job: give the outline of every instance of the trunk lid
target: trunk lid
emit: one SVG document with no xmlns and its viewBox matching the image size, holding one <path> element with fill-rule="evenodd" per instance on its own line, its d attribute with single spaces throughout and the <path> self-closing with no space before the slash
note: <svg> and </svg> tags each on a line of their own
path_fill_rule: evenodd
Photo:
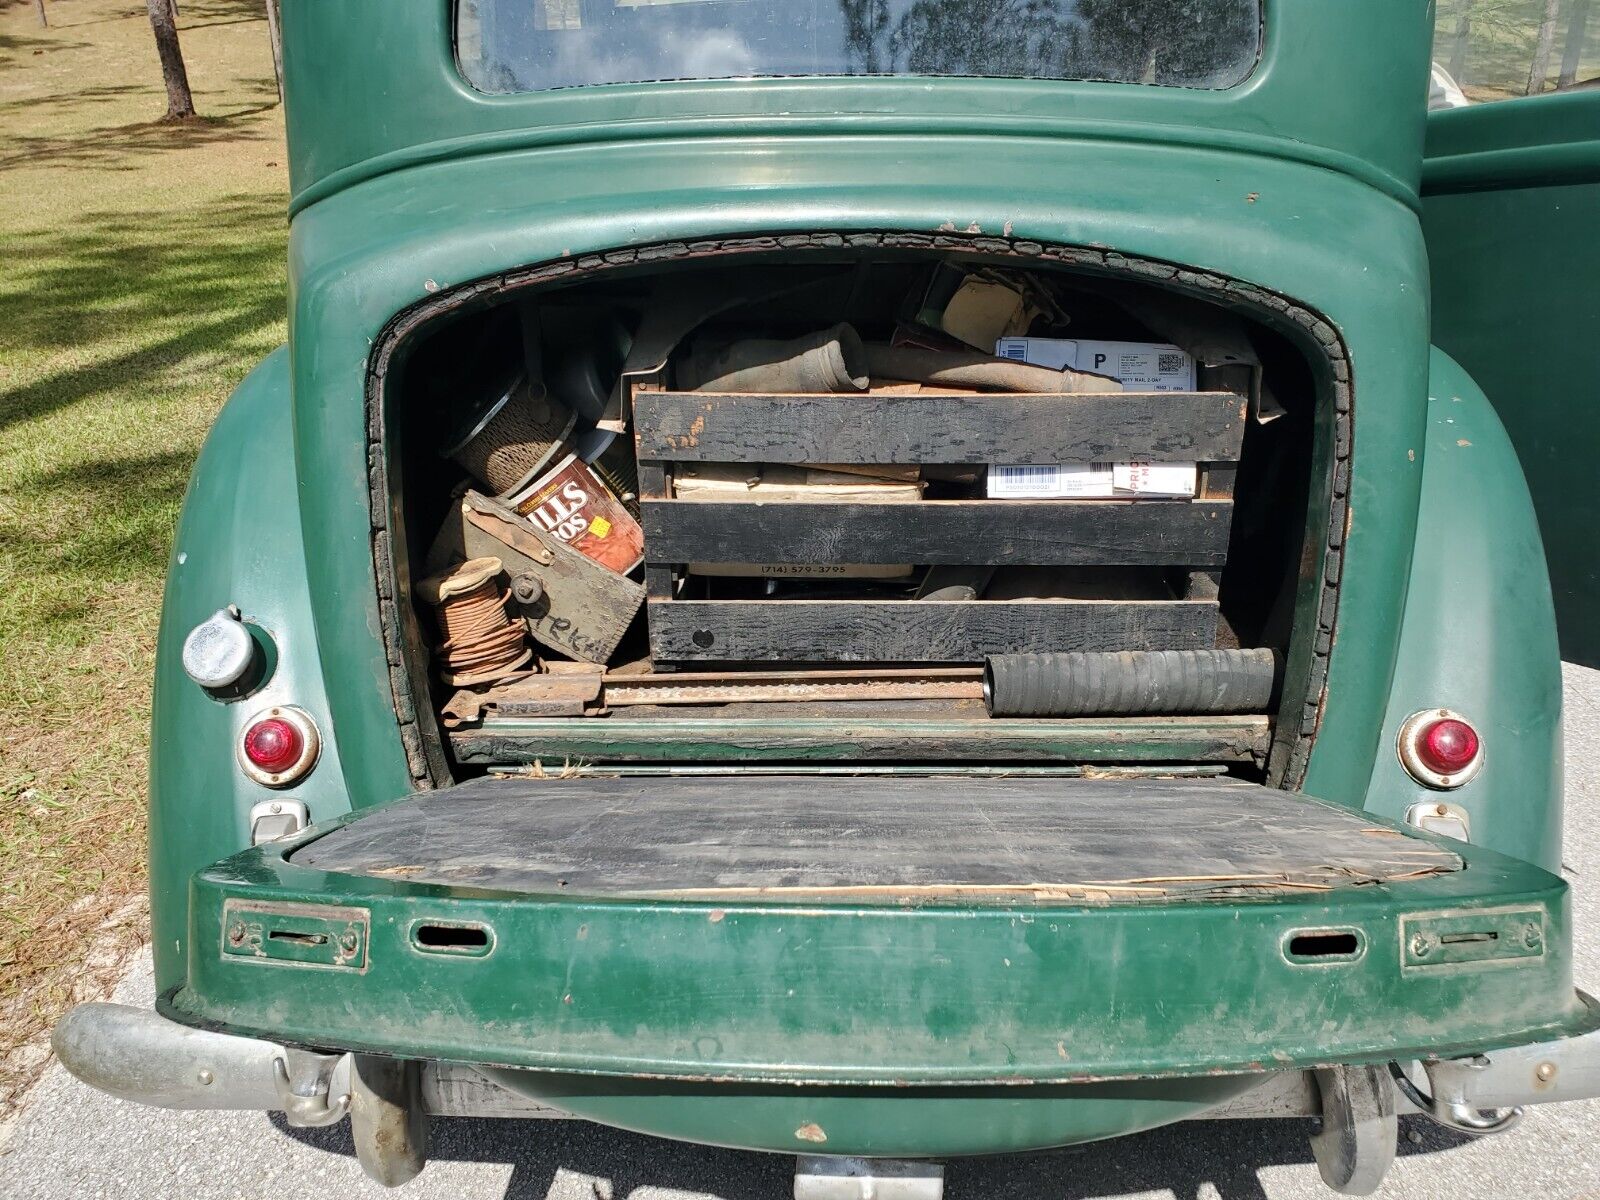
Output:
<svg viewBox="0 0 1600 1200">
<path fill-rule="evenodd" d="M 1553 1035 L 1581 1014 L 1572 988 L 1565 883 L 1541 870 L 1486 850 L 1425 836 L 1316 800 L 1231 780 L 733 777 L 487 779 L 413 797 L 226 860 L 195 877 L 187 984 L 162 1002 L 177 1019 L 306 1044 L 560 1072 L 750 1083 L 1000 1086 L 1210 1074 L 1465 1052 Z"/>
</svg>

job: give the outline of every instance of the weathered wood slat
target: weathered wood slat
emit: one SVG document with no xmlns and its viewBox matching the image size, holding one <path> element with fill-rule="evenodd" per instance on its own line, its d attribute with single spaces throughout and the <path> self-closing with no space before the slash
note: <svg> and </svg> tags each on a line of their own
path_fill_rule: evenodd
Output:
<svg viewBox="0 0 1600 1200">
<path fill-rule="evenodd" d="M 1106 650 L 1200 649 L 1214 647 L 1218 611 L 1215 601 L 1078 601 L 974 602 L 753 600 L 749 601 L 650 601 L 648 609 L 652 658 L 658 661 L 920 662 L 981 662 L 988 654 Z"/>
<path fill-rule="evenodd" d="M 1232 501 L 934 501 L 880 504 L 647 500 L 642 504 L 646 551 L 651 562 L 914 564 L 1098 565 L 1222 566 L 1226 561 Z"/>
<path fill-rule="evenodd" d="M 452 731 L 449 743 L 460 762 L 490 764 L 527 763 L 663 761 L 725 762 L 730 760 L 927 762 L 968 761 L 1108 763 L 1260 761 L 1270 744 L 1270 722 L 1265 716 L 1235 716 L 996 721 L 983 716 L 965 720 L 824 719 L 731 719 L 726 717 L 658 720 L 610 718 L 486 718 L 480 727 Z"/>
<path fill-rule="evenodd" d="M 1232 393 L 1120 393 L 1060 395 L 941 395 L 937 394 L 761 395 L 657 392 L 635 396 L 636 435 L 640 458 L 683 462 L 1041 464 L 1140 460 L 1218 462 L 1238 459 L 1246 417 L 1246 398 Z"/>
</svg>

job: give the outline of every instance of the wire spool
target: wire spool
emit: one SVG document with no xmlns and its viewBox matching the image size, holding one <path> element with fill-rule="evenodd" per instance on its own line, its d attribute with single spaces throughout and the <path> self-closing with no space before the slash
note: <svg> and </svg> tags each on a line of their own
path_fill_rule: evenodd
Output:
<svg viewBox="0 0 1600 1200">
<path fill-rule="evenodd" d="M 433 606 L 442 641 L 436 648 L 444 681 L 453 686 L 470 686 L 498 681 L 528 665 L 533 653 L 524 623 L 506 610 L 510 593 L 499 585 L 504 566 L 499 558 L 485 557 L 464 562 L 450 571 L 421 581 L 417 589 L 420 599 Z"/>
<path fill-rule="evenodd" d="M 565 405 L 550 395 L 541 381 L 531 380 L 520 364 L 501 376 L 500 385 L 487 390 L 479 402 L 469 407 L 445 439 L 446 448 L 441 452 L 486 485 L 495 495 L 504 496 L 521 487 L 552 462 L 564 448 L 577 419 Z"/>
</svg>

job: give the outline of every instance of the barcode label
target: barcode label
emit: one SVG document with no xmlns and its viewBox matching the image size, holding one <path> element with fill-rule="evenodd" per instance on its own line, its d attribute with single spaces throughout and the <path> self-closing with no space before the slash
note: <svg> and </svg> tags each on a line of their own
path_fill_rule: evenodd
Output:
<svg viewBox="0 0 1600 1200">
<path fill-rule="evenodd" d="M 987 494 L 991 498 L 1042 499 L 1110 497 L 1113 491 L 1112 467 L 1110 463 L 1064 465 L 996 465 L 989 469 Z"/>
<path fill-rule="evenodd" d="M 1126 462 L 1064 465 L 997 465 L 989 467 L 987 494 L 990 499 L 1101 499 L 1147 497 L 1191 498 L 1196 494 L 1197 472 L 1195 463 Z"/>
<path fill-rule="evenodd" d="M 1070 368 L 1117 379 L 1126 391 L 1191 391 L 1195 385 L 1195 361 L 1179 347 L 1169 343 L 1156 343 L 1017 337 L 997 339 L 996 356 L 1055 369 Z"/>
</svg>

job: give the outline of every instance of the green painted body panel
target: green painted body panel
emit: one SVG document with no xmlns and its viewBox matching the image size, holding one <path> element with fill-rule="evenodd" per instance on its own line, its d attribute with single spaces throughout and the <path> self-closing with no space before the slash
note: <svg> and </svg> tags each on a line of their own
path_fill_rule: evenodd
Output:
<svg viewBox="0 0 1600 1200">
<path fill-rule="evenodd" d="M 1398 198 L 1415 194 L 1430 32 L 1425 9 L 1384 0 L 1266 0 L 1262 64 L 1243 85 L 1223 91 L 1050 81 L 896 78 L 730 80 L 577 88 L 523 95 L 478 94 L 462 80 L 451 53 L 451 5 L 444 0 L 397 5 L 390 0 L 284 0 L 282 20 L 293 211 L 299 211 L 356 182 L 409 167 L 528 146 L 573 146 L 685 138 L 943 133 L 1190 144 L 1302 161 L 1356 176 Z"/>
<path fill-rule="evenodd" d="M 1489 765 L 1464 794 L 1479 843 L 1550 868 L 1557 860 L 1559 789 L 1550 618 L 1522 476 L 1481 398 L 1451 363 L 1428 359 L 1429 264 L 1416 211 L 1427 44 L 1424 12 L 1382 0 L 1268 0 L 1266 53 L 1255 76 L 1230 92 L 975 80 L 797 80 L 629 86 L 507 98 L 472 94 L 450 62 L 446 4 L 284 3 L 295 216 L 291 231 L 291 353 L 274 355 L 238 389 L 207 443 L 186 501 L 163 618 L 152 732 L 152 893 L 158 985 L 172 1016 L 276 1037 L 519 1067 L 518 1086 L 571 1111 L 632 1129 L 757 1148 L 899 1155 L 993 1152 L 1110 1136 L 1203 1112 L 1251 1083 L 1209 1072 L 1475 1048 L 1559 1032 L 1579 1019 L 1571 988 L 1565 887 L 1549 873 L 1478 848 L 1462 875 L 1294 900 L 1072 909 L 741 907 L 517 898 L 322 875 L 283 862 L 281 846 L 244 852 L 249 806 L 272 795 L 239 774 L 232 745 L 248 713 L 283 700 L 307 707 L 323 728 L 324 759 L 293 795 L 322 823 L 410 790 L 382 640 L 370 535 L 364 396 L 372 348 L 395 315 L 446 289 L 527 266 L 663 242 L 750 233 L 961 230 L 1108 249 L 1248 281 L 1322 313 L 1350 353 L 1356 403 L 1349 520 L 1326 704 L 1305 787 L 1332 802 L 1397 818 L 1417 794 L 1394 763 L 1394 726 L 1413 708 L 1446 702 L 1472 714 L 1489 736 Z M 222 906 L 230 897 L 360 906 L 372 915 L 367 971 L 240 962 L 221 954 Z M 1510 965 L 1406 972 L 1396 942 L 1401 915 L 1428 908 L 1473 912 L 1512 905 L 1540 913 L 1546 952 Z M 260 696 L 223 706 L 187 681 L 177 657 L 186 630 L 230 600 L 273 633 L 280 663 Z M 1373 949 L 1335 977 L 1286 963 L 1276 946 L 1288 927 L 1356 926 Z M 492 919 L 502 939 L 488 958 L 419 956 L 406 931 L 423 913 Z M 1487 655 L 1444 648 L 1436 630 L 1445 605 L 1463 641 Z M 1451 420 L 1468 427 L 1476 457 L 1453 445 Z M 826 1145 L 795 1135 L 815 1123 Z"/>
<path fill-rule="evenodd" d="M 248 844 L 250 806 L 277 796 L 305 801 L 314 821 L 336 817 L 350 809 L 340 738 L 324 698 L 323 669 L 313 637 L 314 608 L 306 580 L 290 423 L 287 349 L 273 353 L 241 383 L 215 423 L 194 469 L 174 542 L 159 631 L 150 759 L 150 849 L 152 938 L 158 981 L 182 978 L 188 880 L 201 866 Z M 273 639 L 277 661 L 272 675 L 254 696 L 227 705 L 214 701 L 187 678 L 180 663 L 181 645 L 190 628 L 231 602 Z M 313 714 L 323 734 L 322 758 L 316 770 L 295 788 L 276 793 L 243 776 L 232 750 L 251 713 L 280 702 L 293 702 Z M 389 785 L 398 793 L 406 787 L 405 776 L 390 769 Z M 369 764 L 381 775 L 382 761 Z"/>
<path fill-rule="evenodd" d="M 1473 840 L 1559 872 L 1562 829 L 1561 674 L 1549 580 L 1533 509 L 1516 455 L 1493 408 L 1459 365 L 1437 351 L 1429 391 L 1429 435 L 1419 525 L 1395 674 L 1383 727 L 1382 745 L 1395 746 L 1401 724 L 1415 710 L 1446 705 L 1469 716 L 1489 737 L 1483 769 L 1474 780 L 1445 796 L 1420 786 L 1403 771 L 1396 754 L 1381 754 L 1366 804 L 1370 810 L 1400 820 L 1410 805 L 1447 800 L 1469 812 Z"/>
<path fill-rule="evenodd" d="M 493 1078 L 532 1097 L 576 1115 L 625 1129 L 711 1144 L 794 1153 L 917 1158 L 1030 1151 L 1119 1136 L 1185 1119 L 1231 1099 L 1259 1080 L 1254 1076 L 1225 1076 L 1053 1086 L 895 1088 L 890 1097 L 880 1088 L 852 1087 L 806 1088 L 775 1085 L 686 1084 L 490 1069 Z"/>
<path fill-rule="evenodd" d="M 1600 437 L 1600 254 L 1600 92 L 1589 90 L 1437 113 L 1430 121 L 1424 179 L 1424 226 L 1433 263 L 1433 339 L 1477 380 L 1497 410 L 1526 469 L 1543 534 L 1566 659 L 1600 666 L 1600 557 L 1593 532 L 1600 521 L 1600 494 L 1595 487 Z"/>
<path fill-rule="evenodd" d="M 609 1088 L 548 1080 L 603 1107 L 660 1091 L 660 1080 L 886 1089 L 828 1093 L 839 1114 L 889 1102 L 908 1084 L 1006 1088 L 1214 1074 L 1480 1049 L 1567 1033 L 1590 1020 L 1572 985 L 1566 885 L 1554 875 L 1490 851 L 1471 847 L 1467 870 L 1416 880 L 1267 899 L 1079 904 L 1056 902 L 902 906 L 892 901 L 704 902 L 507 893 L 327 873 L 292 862 L 293 848 L 317 833 L 235 855 L 194 879 L 187 985 L 164 1001 L 176 1018 L 309 1044 L 370 1049 L 413 1057 L 616 1077 Z M 312 966 L 251 953 L 276 923 L 261 905 L 289 905 L 293 930 L 321 905 L 340 923 L 364 922 L 367 948 L 344 967 Z M 1473 963 L 1410 962 L 1405 951 L 1421 920 L 1447 918 L 1473 927 L 1509 921 L 1518 956 Z M 420 921 L 478 925 L 493 931 L 489 954 L 468 956 L 418 950 L 410 931 Z M 1353 929 L 1363 948 L 1351 961 L 1309 964 L 1290 961 L 1283 948 L 1295 930 Z M 1054 1141 L 1103 1134 L 1087 1102 L 1069 1106 L 1061 1095 Z M 1183 1087 L 1159 1094 L 1172 1108 L 1147 1107 L 1149 1123 L 1223 1089 Z M 899 1155 L 925 1150 L 925 1142 L 875 1141 L 876 1152 Z M 713 1114 L 715 1105 L 677 1114 L 674 1128 L 705 1136 L 689 1113 Z M 764 1149 L 798 1148 L 791 1126 L 782 1142 L 738 1140 Z M 1011 1137 L 1039 1137 L 1037 1123 L 1024 1123 Z"/>
</svg>

